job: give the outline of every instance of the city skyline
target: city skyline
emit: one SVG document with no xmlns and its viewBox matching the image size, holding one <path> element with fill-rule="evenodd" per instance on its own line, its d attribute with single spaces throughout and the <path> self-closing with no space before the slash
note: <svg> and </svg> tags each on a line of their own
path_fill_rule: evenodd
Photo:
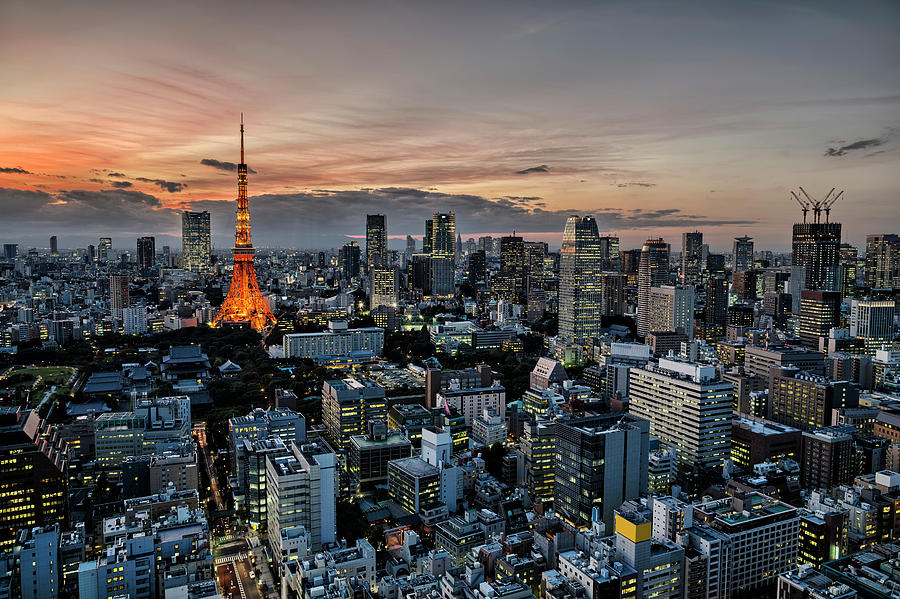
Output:
<svg viewBox="0 0 900 599">
<path fill-rule="evenodd" d="M 455 212 L 462 237 L 517 234 L 559 247 L 568 215 L 594 215 L 601 232 L 617 232 L 625 249 L 639 247 L 645 238 L 660 236 L 675 246 L 682 232 L 698 229 L 713 249 L 725 250 L 738 235 L 753 236 L 758 249 L 789 250 L 790 224 L 802 220 L 788 193 L 800 184 L 818 197 L 834 186 L 847 192 L 833 214 L 844 226 L 844 241 L 861 247 L 866 235 L 897 230 L 896 133 L 900 122 L 896 32 L 900 11 L 894 3 L 869 2 L 864 12 L 836 3 L 753 4 L 736 8 L 695 1 L 673 7 L 645 3 L 597 6 L 572 2 L 553 9 L 539 5 L 443 8 L 406 5 L 291 8 L 273 5 L 246 20 L 202 5 L 135 7 L 96 3 L 81 10 L 63 4 L 50 14 L 31 3 L 11 3 L 4 8 L 4 48 L 22 58 L 5 69 L 12 79 L 0 115 L 0 202 L 7 214 L 0 228 L 1 239 L 43 248 L 52 233 L 63 248 L 83 247 L 104 235 L 127 248 L 137 236 L 156 235 L 159 245 L 177 246 L 182 210 L 210 211 L 214 246 L 229 248 L 233 219 L 235 153 L 231 128 L 241 110 L 247 113 L 257 245 L 332 249 L 366 235 L 361 213 L 387 214 L 390 247 L 402 249 L 407 233 L 421 239 L 421 221 L 434 212 Z M 346 43 L 327 39 L 314 25 L 340 26 Z M 151 24 L 165 15 L 166 25 L 122 34 L 135 19 Z M 85 40 L 72 33 L 101 22 Z M 63 47 L 75 69 L 57 59 Z M 125 49 L 110 57 L 108 47 Z"/>
</svg>

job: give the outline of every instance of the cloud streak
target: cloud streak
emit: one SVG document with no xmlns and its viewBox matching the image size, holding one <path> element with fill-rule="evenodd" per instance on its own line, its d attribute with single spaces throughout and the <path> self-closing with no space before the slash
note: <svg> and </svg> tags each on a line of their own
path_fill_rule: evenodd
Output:
<svg viewBox="0 0 900 599">
<path fill-rule="evenodd" d="M 153 179 L 142 177 L 138 177 L 134 180 L 153 184 L 157 185 L 160 189 L 169 193 L 173 193 L 180 192 L 187 187 L 187 184 L 178 182 L 172 182 L 160 179 Z"/>
<path fill-rule="evenodd" d="M 520 175 L 527 175 L 539 173 L 545 173 L 550 172 L 550 168 L 547 164 L 543 164 L 533 167 L 532 167 L 517 171 L 513 174 Z"/>
<path fill-rule="evenodd" d="M 232 162 L 222 161 L 208 158 L 204 158 L 199 162 L 203 165 L 226 171 L 237 172 L 237 164 Z M 255 174 L 258 172 L 248 166 L 248 173 Z"/>
<path fill-rule="evenodd" d="M 31 172 L 21 168 L 17 167 L 0 167 L 0 173 L 24 174 L 32 174 Z"/>
<path fill-rule="evenodd" d="M 831 157 L 843 157 L 849 152 L 857 150 L 862 150 L 880 146 L 884 144 L 886 140 L 882 138 L 874 138 L 861 140 L 845 145 L 838 147 L 829 147 L 823 155 Z"/>
</svg>

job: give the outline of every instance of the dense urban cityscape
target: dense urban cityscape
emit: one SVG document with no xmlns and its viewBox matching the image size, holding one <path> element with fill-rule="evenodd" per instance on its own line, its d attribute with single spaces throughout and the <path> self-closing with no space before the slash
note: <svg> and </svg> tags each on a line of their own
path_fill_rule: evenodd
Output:
<svg viewBox="0 0 900 599">
<path fill-rule="evenodd" d="M 892 0 L 541 2 L 371 2 L 7 0 L 0 2 L 0 48 L 4 55 L 0 127 L 0 599 L 900 599 L 900 4 Z"/>
<path fill-rule="evenodd" d="M 679 253 L 663 238 L 649 238 L 641 248 L 625 249 L 589 215 L 568 217 L 558 252 L 517 235 L 463 239 L 452 212 L 426 215 L 421 243 L 408 235 L 405 252 L 388 248 L 389 216 L 365 215 L 365 242 L 315 252 L 267 251 L 254 258 L 242 119 L 234 259 L 212 251 L 209 212 L 182 213 L 182 248 L 157 247 L 154 236 L 141 236 L 132 248 L 114 248 L 108 236 L 85 248 L 65 249 L 53 235 L 46 249 L 4 243 L 0 275 L 0 380 L 2 597 L 156 598 L 216 597 L 486 599 L 805 597 L 824 599 L 897 596 L 900 579 L 900 347 L 895 333 L 900 285 L 900 234 L 870 234 L 862 248 L 841 241 L 841 191 L 817 199 L 799 187 L 789 255 L 756 248 L 752 237 L 736 237 L 730 253 L 712 253 L 700 230 L 683 232 Z"/>
</svg>

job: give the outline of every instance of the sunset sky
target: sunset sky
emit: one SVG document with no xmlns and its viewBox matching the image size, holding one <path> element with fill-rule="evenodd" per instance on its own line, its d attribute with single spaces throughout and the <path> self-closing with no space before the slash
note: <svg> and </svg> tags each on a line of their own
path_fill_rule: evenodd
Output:
<svg viewBox="0 0 900 599">
<path fill-rule="evenodd" d="M 157 234 L 157 245 L 180 246 L 180 209 L 210 209 L 216 247 L 232 244 L 239 114 L 245 112 L 254 243 L 258 246 L 335 247 L 364 232 L 365 213 L 386 212 L 393 246 L 401 247 L 406 234 L 421 236 L 423 221 L 432 211 L 454 211 L 462 237 L 518 232 L 558 247 L 567 214 L 593 214 L 603 230 L 620 234 L 624 249 L 661 234 L 678 250 L 681 232 L 699 228 L 714 249 L 726 249 L 735 235 L 752 235 L 760 248 L 786 249 L 799 210 L 788 194 L 799 186 L 818 196 L 835 186 L 846 193 L 831 215 L 844 225 L 844 241 L 859 244 L 867 233 L 900 232 L 900 1 L 844 2 L 406 2 L 166 2 L 61 2 L 4 0 L 0 5 L 0 241 L 46 248 L 48 235 L 58 234 L 61 247 L 81 247 L 109 234 L 117 247 L 133 247 L 136 235 Z"/>
</svg>

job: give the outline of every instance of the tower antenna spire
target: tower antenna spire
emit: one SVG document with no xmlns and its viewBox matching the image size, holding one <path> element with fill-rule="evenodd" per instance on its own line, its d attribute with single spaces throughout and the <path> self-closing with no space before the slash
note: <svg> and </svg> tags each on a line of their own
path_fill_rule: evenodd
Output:
<svg viewBox="0 0 900 599">
<path fill-rule="evenodd" d="M 241 112 L 241 121 L 240 125 L 241 139 L 241 157 L 240 161 L 243 165 L 244 161 L 244 129 L 243 116 L 243 112 Z"/>
</svg>

